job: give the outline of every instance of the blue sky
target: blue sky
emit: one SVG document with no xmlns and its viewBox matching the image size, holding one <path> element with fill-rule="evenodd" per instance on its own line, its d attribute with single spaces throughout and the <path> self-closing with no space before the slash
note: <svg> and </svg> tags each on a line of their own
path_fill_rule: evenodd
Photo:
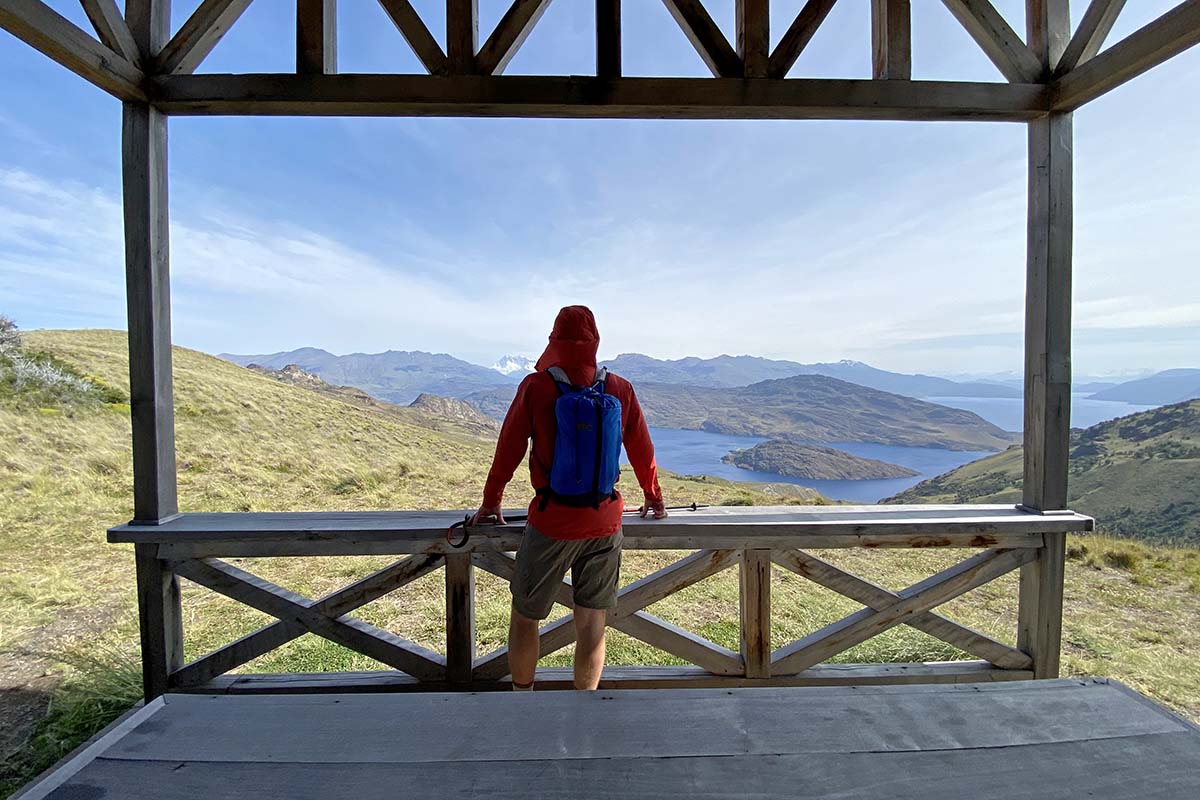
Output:
<svg viewBox="0 0 1200 800">
<path fill-rule="evenodd" d="M 1025 129 L 1013 124 L 919 123 L 176 118 L 170 123 L 173 313 L 175 342 L 210 352 L 266 352 L 310 345 L 340 352 L 422 348 L 488 364 L 502 353 L 537 354 L 559 305 L 583 301 L 598 313 L 605 356 L 633 350 L 663 357 L 744 353 L 809 361 L 857 358 L 890 369 L 952 374 L 1020 370 L 1024 267 Z M 1199 102 L 1199 47 L 1076 113 L 1075 372 L 1092 375 L 1200 365 L 1200 236 Z M 0 32 L 0 309 L 26 327 L 124 327 L 118 102 Z M 294 2 L 257 0 L 203 65 L 202 72 L 286 71 L 293 65 Z M 586 74 L 592 70 L 592 0 L 556 0 L 506 72 L 513 74 Z M 914 77 L 999 81 L 1000 76 L 939 2 L 918 0 L 914 4 Z M 625 74 L 703 76 L 707 71 L 658 0 L 626 0 Z M 341 72 L 419 72 L 417 61 L 373 0 L 341 0 L 339 55 Z M 870 77 L 869 0 L 841 0 L 791 74 L 797 77 Z M 1174 5 L 1170 0 L 1130 2 L 1110 44 Z M 803 0 L 774 0 L 773 36 L 780 35 Z M 442 1 L 415 2 L 439 39 L 444 25 Z M 732 35 L 734 0 L 707 0 L 714 18 Z M 483 36 L 503 13 L 506 0 L 480 0 Z M 1016 29 L 1024 31 L 1023 0 L 996 2 Z M 49 4 L 86 27 L 77 2 L 58 0 Z M 175 0 L 176 26 L 196 3 Z"/>
</svg>

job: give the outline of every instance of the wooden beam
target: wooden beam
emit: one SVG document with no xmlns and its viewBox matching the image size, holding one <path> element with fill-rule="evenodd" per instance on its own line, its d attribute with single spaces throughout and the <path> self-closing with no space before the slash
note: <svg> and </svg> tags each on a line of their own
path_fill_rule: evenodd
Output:
<svg viewBox="0 0 1200 800">
<path fill-rule="evenodd" d="M 724 35 L 708 13 L 701 0 L 662 0 L 697 52 L 715 77 L 741 77 L 743 73 L 743 63 Z"/>
<path fill-rule="evenodd" d="M 767 77 L 769 72 L 770 48 L 770 23 L 769 0 L 736 0 L 736 51 L 744 66 L 744 76 L 752 78 Z"/>
<path fill-rule="evenodd" d="M 1130 35 L 1067 74 L 1052 85 L 1054 108 L 1061 111 L 1072 110 L 1100 96 L 1190 48 L 1200 43 L 1200 0 L 1185 0 L 1168 12 Z"/>
<path fill-rule="evenodd" d="M 745 669 L 745 676 L 749 678 L 768 678 L 771 672 L 771 551 L 758 549 L 742 551 L 739 566 L 740 571 L 739 590 L 740 630 L 741 654 Z"/>
<path fill-rule="evenodd" d="M 637 612 L 613 621 L 612 626 L 626 634 L 717 675 L 742 675 L 744 671 L 742 659 L 738 654 L 644 611 Z"/>
<path fill-rule="evenodd" d="M 988 0 L 943 0 L 944 4 L 958 20 L 1008 81 L 1031 83 L 1040 81 L 1042 77 L 1042 65 L 1030 49 Z"/>
<path fill-rule="evenodd" d="M 1055 69 L 1055 76 L 1059 78 L 1095 56 L 1103 45 L 1127 0 L 1092 0 L 1087 9 L 1076 32 L 1069 42 Z"/>
<path fill-rule="evenodd" d="M 478 0 L 446 0 L 447 48 L 448 67 L 450 74 L 457 75 L 469 74 L 475 72 L 475 58 L 478 47 L 479 24 L 478 17 Z"/>
<path fill-rule="evenodd" d="M 120 55 L 132 64 L 140 68 L 143 62 L 142 55 L 121 11 L 114 0 L 80 0 L 82 6 L 93 26 L 100 41 L 107 47 Z"/>
<path fill-rule="evenodd" d="M 475 606 L 475 580 L 471 553 L 458 553 L 445 556 L 446 628 L 446 678 L 450 684 L 469 684 L 472 679 L 476 649 Z"/>
<path fill-rule="evenodd" d="M 146 96 L 141 86 L 144 76 L 139 68 L 116 52 L 109 49 L 40 0 L 0 0 L 0 27 L 51 59 L 98 87 L 123 100 L 145 100 Z"/>
<path fill-rule="evenodd" d="M 447 73 L 447 58 L 443 50 L 409 0 L 379 0 L 382 7 L 430 75 L 443 75 Z"/>
<path fill-rule="evenodd" d="M 808 0 L 776 46 L 770 57 L 768 75 L 773 78 L 784 78 L 789 72 L 835 4 L 837 0 Z"/>
<path fill-rule="evenodd" d="M 899 600 L 882 609 L 866 608 L 779 649 L 772 656 L 772 674 L 791 674 L 812 667 L 903 622 L 912 615 L 927 611 L 995 579 L 1032 560 L 1036 553 L 1025 550 L 990 550 L 972 557 L 898 593 Z"/>
<path fill-rule="evenodd" d="M 135 545 L 135 558 L 144 695 L 146 702 L 168 692 L 170 675 L 183 663 L 183 637 L 180 586 L 176 575 L 166 569 L 164 563 L 157 558 L 156 545 Z"/>
<path fill-rule="evenodd" d="M 296 70 L 298 74 L 337 74 L 337 0 L 297 0 L 296 24 Z"/>
<path fill-rule="evenodd" d="M 1046 87 L 1039 85 L 921 81 L 785 80 L 752 82 L 704 78 L 625 78 L 606 80 L 586 77 L 462 76 L 448 78 L 400 75 L 293 76 L 285 75 L 191 75 L 159 78 L 154 99 L 158 108 L 179 115 L 454 116 L 557 118 L 813 119 L 961 120 L 1026 121 L 1046 114 L 1049 104 Z M 678 547 L 707 546 L 699 542 Z"/>
<path fill-rule="evenodd" d="M 911 50 L 911 12 L 909 0 L 872 0 L 873 77 L 878 80 L 911 80 L 912 67 Z"/>
<path fill-rule="evenodd" d="M 513 0 L 512 4 L 501 19 L 476 56 L 476 72 L 487 75 L 500 75 L 523 44 L 550 4 L 550 0 Z"/>
<path fill-rule="evenodd" d="M 1040 66 L 1039 80 L 1046 81 L 1050 79 L 1070 40 L 1072 28 L 1069 6 L 1070 0 L 1026 0 L 1026 17 L 1028 49 L 1032 52 Z"/>
<path fill-rule="evenodd" d="M 211 52 L 223 36 L 249 6 L 252 0 L 204 0 L 163 47 L 157 58 L 157 72 L 163 74 L 188 74 L 193 72 Z"/>
<path fill-rule="evenodd" d="M 620 77 L 622 73 L 621 0 L 596 0 L 596 73 L 598 78 L 606 79 Z"/>
</svg>

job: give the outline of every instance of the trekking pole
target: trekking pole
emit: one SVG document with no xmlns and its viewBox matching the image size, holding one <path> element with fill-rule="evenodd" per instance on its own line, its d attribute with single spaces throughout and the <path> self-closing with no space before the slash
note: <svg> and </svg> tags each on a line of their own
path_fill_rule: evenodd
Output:
<svg viewBox="0 0 1200 800">
<path fill-rule="evenodd" d="M 460 549 L 466 546 L 470 537 L 469 523 L 473 515 L 468 512 L 462 521 L 456 522 L 447 528 L 445 536 L 447 542 L 452 548 Z M 665 507 L 664 511 L 689 511 L 693 512 L 710 507 L 707 505 L 702 505 L 692 502 L 691 504 L 685 505 Z M 526 522 L 529 515 L 514 515 L 505 518 L 505 523 Z M 644 506 L 634 509 L 625 509 L 621 514 L 643 514 Z M 454 538 L 454 529 L 463 529 L 462 539 L 456 542 Z"/>
</svg>

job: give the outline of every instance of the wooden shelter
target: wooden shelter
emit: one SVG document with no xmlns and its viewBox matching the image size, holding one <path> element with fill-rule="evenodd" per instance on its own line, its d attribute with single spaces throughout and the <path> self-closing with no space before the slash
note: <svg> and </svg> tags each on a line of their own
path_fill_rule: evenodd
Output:
<svg viewBox="0 0 1200 800">
<path fill-rule="evenodd" d="M 728 41 L 700 0 L 663 0 L 713 77 L 628 77 L 622 71 L 621 0 L 596 0 L 595 76 L 506 76 L 502 73 L 551 0 L 516 0 L 481 44 L 476 0 L 447 0 L 444 49 L 408 0 L 378 0 L 428 74 L 339 74 L 335 0 L 296 0 L 296 70 L 285 74 L 199 74 L 197 68 L 252 0 L 203 0 L 174 34 L 169 27 L 169 0 L 126 0 L 123 15 L 115 0 L 81 0 L 96 34 L 81 29 L 38 0 L 0 0 L 0 26 L 123 102 L 123 173 L 134 474 L 135 520 L 111 530 L 110 541 L 135 544 L 146 699 L 172 692 L 333 692 L 496 687 L 507 674 L 507 653 L 476 654 L 473 599 L 474 569 L 510 576 L 517 529 L 479 530 L 465 550 L 449 550 L 442 539 L 450 513 L 266 514 L 180 514 L 177 506 L 171 361 L 167 152 L 168 121 L 172 115 L 284 115 L 728 119 L 967 120 L 1021 122 L 1028 130 L 1028 232 L 1025 343 L 1024 495 L 1021 505 L 726 509 L 628 526 L 627 547 L 698 551 L 625 589 L 609 624 L 695 665 L 676 668 L 626 667 L 606 671 L 603 687 L 724 687 L 936 682 L 979 682 L 1059 675 L 1065 535 L 1091 528 L 1091 520 L 1066 509 L 1071 372 L 1072 111 L 1200 41 L 1200 0 L 1186 0 L 1121 41 L 1101 49 L 1126 0 L 1092 0 L 1073 31 L 1067 0 L 1026 0 L 1027 31 L 1022 37 L 987 0 L 942 0 L 1004 77 L 996 83 L 912 80 L 909 0 L 871 0 L 873 76 L 870 80 L 792 79 L 787 74 L 837 0 L 808 0 L 773 48 L 767 0 L 736 0 L 737 36 Z M 356 608 L 444 565 L 447 602 L 446 653 L 436 653 L 348 616 Z M 382 570 L 319 600 L 301 597 L 219 559 L 224 557 L 395 553 L 404 557 Z M 646 606 L 709 575 L 734 566 L 740 572 L 740 651 L 728 650 L 647 613 Z M 769 638 L 771 565 L 775 563 L 863 604 L 862 611 L 772 652 Z M 978 554 L 899 593 L 886 590 L 804 551 L 816 547 L 939 547 L 976 549 Z M 179 575 L 275 616 L 278 621 L 184 665 Z M 230 671 L 309 631 L 386 663 L 394 669 L 373 674 L 227 675 Z M 992 639 L 933 612 L 934 607 L 1018 568 L 1020 607 L 1015 646 Z M 917 627 L 981 659 L 937 664 L 830 665 L 827 658 L 900 623 Z M 571 643 L 570 618 L 542 629 L 543 653 Z M 1042 774 L 1026 761 L 1011 767 L 1036 791 Z M 937 796 L 992 796 L 990 782 Z M 1193 796 L 1194 785 L 1178 783 L 1161 796 Z M 686 754 L 706 758 L 724 754 L 725 743 Z M 963 748 L 985 747 L 964 727 Z M 1085 759 L 1075 762 L 1081 779 L 1089 776 Z"/>
</svg>

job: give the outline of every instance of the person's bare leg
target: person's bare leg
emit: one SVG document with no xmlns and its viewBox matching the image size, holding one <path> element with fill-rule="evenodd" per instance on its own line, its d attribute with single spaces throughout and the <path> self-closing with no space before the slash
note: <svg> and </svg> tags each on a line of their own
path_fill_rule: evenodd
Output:
<svg viewBox="0 0 1200 800">
<path fill-rule="evenodd" d="M 531 686 L 534 681 L 539 649 L 538 634 L 540 621 L 527 618 L 512 608 L 511 613 L 508 645 L 509 665 L 514 686 L 522 688 Z"/>
<path fill-rule="evenodd" d="M 574 617 L 577 634 L 574 657 L 574 687 L 579 690 L 594 690 L 598 687 L 605 660 L 605 631 L 606 611 L 575 606 Z"/>
</svg>

